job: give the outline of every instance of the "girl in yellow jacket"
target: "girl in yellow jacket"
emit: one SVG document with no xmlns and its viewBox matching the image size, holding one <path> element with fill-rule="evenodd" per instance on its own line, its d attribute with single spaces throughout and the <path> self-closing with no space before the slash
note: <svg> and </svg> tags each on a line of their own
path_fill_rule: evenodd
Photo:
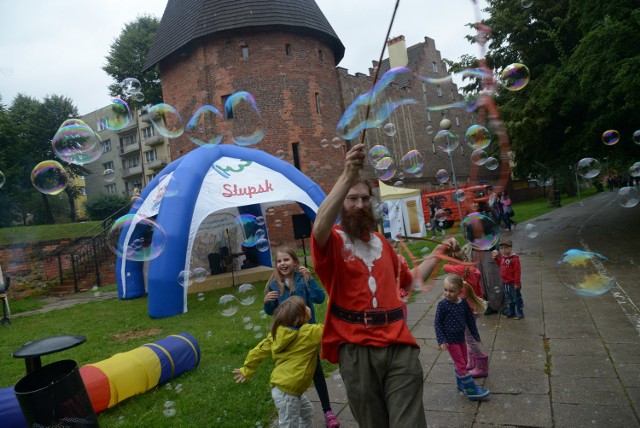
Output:
<svg viewBox="0 0 640 428">
<path fill-rule="evenodd" d="M 320 346 L 323 324 L 308 324 L 312 312 L 300 296 L 293 296 L 279 304 L 275 312 L 270 334 L 248 353 L 242 368 L 233 369 L 235 383 L 243 383 L 252 377 L 260 363 L 269 356 L 273 358 L 275 366 L 271 374 L 270 382 L 272 397 L 277 408 L 280 427 L 313 427 L 313 405 L 303 392 L 310 387 L 317 362 L 317 353 Z"/>
</svg>

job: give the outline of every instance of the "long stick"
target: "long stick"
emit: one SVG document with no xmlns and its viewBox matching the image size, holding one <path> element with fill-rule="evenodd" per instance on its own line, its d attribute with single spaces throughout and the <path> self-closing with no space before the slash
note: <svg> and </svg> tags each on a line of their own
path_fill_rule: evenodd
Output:
<svg viewBox="0 0 640 428">
<path fill-rule="evenodd" d="M 442 244 L 444 242 L 438 241 L 438 240 L 426 237 L 413 237 L 401 235 L 400 235 L 397 237 L 404 239 L 416 240 L 421 241 L 426 241 L 438 244 Z"/>
</svg>

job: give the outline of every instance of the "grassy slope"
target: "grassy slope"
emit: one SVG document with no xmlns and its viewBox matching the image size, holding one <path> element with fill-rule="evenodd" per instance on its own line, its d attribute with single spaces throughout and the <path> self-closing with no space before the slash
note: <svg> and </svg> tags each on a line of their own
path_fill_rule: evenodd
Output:
<svg viewBox="0 0 640 428">
<path fill-rule="evenodd" d="M 0 228 L 0 244 L 28 243 L 43 240 L 49 240 L 79 237 L 94 227 L 99 225 L 101 221 L 88 221 L 90 222 L 31 226 L 20 226 L 4 228 Z M 97 228 L 90 235 L 96 235 L 101 229 Z"/>
</svg>

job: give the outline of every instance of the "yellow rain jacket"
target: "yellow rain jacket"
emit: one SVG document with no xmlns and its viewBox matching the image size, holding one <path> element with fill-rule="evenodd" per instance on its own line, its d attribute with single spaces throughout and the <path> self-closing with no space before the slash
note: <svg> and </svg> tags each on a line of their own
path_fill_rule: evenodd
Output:
<svg viewBox="0 0 640 428">
<path fill-rule="evenodd" d="M 277 330 L 275 340 L 271 334 L 250 351 L 245 359 L 244 366 L 240 369 L 243 376 L 248 379 L 252 377 L 260 363 L 270 355 L 274 359 L 275 367 L 271 374 L 270 383 L 271 387 L 277 386 L 284 393 L 296 396 L 301 396 L 311 383 L 318 359 L 317 354 L 320 346 L 323 327 L 323 324 L 305 324 L 298 328 L 280 326 Z"/>
</svg>

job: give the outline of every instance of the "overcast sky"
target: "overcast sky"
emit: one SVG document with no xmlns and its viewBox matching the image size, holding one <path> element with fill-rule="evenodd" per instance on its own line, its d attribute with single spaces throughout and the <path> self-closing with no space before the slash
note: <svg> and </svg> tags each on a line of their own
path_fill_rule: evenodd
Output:
<svg viewBox="0 0 640 428">
<path fill-rule="evenodd" d="M 9 106 L 18 92 L 41 100 L 46 95 L 63 95 L 72 99 L 82 115 L 109 104 L 110 100 L 107 87 L 113 81 L 102 69 L 111 44 L 119 35 L 126 23 L 134 21 L 138 15 L 149 14 L 161 19 L 167 0 L 105 0 L 99 1 L 65 0 L 0 0 L 0 95 L 5 106 Z M 407 46 L 422 42 L 426 35 L 434 40 L 443 58 L 456 60 L 465 53 L 479 56 L 478 47 L 467 42 L 464 36 L 472 32 L 465 24 L 475 21 L 475 10 L 472 0 L 401 0 L 390 36 L 405 35 Z M 372 61 L 378 59 L 395 4 L 395 0 L 316 0 L 325 15 L 346 48 L 345 56 L 339 65 L 348 69 L 350 73 L 366 72 Z"/>
</svg>

